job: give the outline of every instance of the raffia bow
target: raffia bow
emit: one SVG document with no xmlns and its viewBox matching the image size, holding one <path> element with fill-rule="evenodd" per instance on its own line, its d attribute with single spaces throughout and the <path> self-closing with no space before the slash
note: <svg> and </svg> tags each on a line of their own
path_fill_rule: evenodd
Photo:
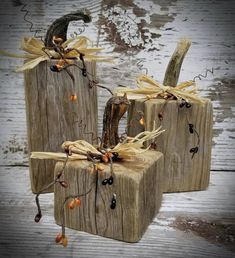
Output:
<svg viewBox="0 0 235 258">
<path fill-rule="evenodd" d="M 16 72 L 20 72 L 31 69 L 38 65 L 41 61 L 50 60 L 50 55 L 54 59 L 60 59 L 60 54 L 55 51 L 50 49 L 46 49 L 44 43 L 40 40 L 36 38 L 32 37 L 23 37 L 21 44 L 21 49 L 25 51 L 25 54 L 16 54 L 10 53 L 6 51 L 0 50 L 0 54 L 10 57 L 17 58 L 22 58 L 26 60 L 25 64 L 17 69 L 16 68 Z M 97 61 L 108 62 L 112 61 L 113 57 L 107 56 L 99 56 L 95 53 L 102 51 L 104 48 L 95 48 L 89 46 L 90 41 L 87 37 L 83 36 L 79 36 L 73 39 L 69 39 L 62 44 L 62 46 L 65 50 L 71 48 L 79 50 L 80 53 L 84 54 L 85 61 Z M 71 51 L 65 54 L 64 53 L 64 58 L 68 60 L 79 59 L 79 53 L 76 51 Z M 42 50 L 45 49 L 45 51 Z"/>
<path fill-rule="evenodd" d="M 167 99 L 173 96 L 174 97 L 179 100 L 192 101 L 199 102 L 197 103 L 202 103 L 206 100 L 198 96 L 197 86 L 196 85 L 194 81 L 189 81 L 183 82 L 174 87 L 169 86 L 165 86 L 162 84 L 156 81 L 152 78 L 146 75 L 142 75 L 137 78 L 137 82 L 138 88 L 133 89 L 129 88 L 118 88 L 116 91 L 118 95 L 121 95 L 126 93 L 128 99 L 143 99 L 141 98 L 147 99 L 158 98 L 158 97 Z"/>
<path fill-rule="evenodd" d="M 155 129 L 152 131 L 145 131 L 140 133 L 134 137 L 128 137 L 124 142 L 117 144 L 114 148 L 105 150 L 108 152 L 113 153 L 118 153 L 118 157 L 125 159 L 130 159 L 148 150 L 149 147 L 143 149 L 143 142 L 150 141 L 154 139 L 164 132 L 166 130 L 162 130 L 160 126 L 159 128 Z M 89 152 L 95 155 L 102 155 L 102 153 L 91 144 L 83 140 L 78 140 L 73 142 L 67 141 L 62 144 L 62 149 L 67 149 L 71 156 L 69 156 L 69 160 L 87 160 L 87 153 Z M 43 152 L 31 152 L 31 158 L 36 159 L 50 159 L 63 161 L 67 158 L 65 153 Z"/>
</svg>

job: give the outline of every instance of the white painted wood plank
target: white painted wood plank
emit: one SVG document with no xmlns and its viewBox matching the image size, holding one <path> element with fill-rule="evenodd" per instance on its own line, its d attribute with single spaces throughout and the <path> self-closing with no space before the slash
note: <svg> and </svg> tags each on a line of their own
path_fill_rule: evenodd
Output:
<svg viewBox="0 0 235 258">
<path fill-rule="evenodd" d="M 30 12 L 28 19 L 32 21 L 35 29 L 42 29 L 42 36 L 53 19 L 78 8 L 89 8 L 94 19 L 92 23 L 86 29 L 86 35 L 96 42 L 100 22 L 101 24 L 99 42 L 101 46 L 107 48 L 107 54 L 115 54 L 119 59 L 115 65 L 105 64 L 99 64 L 98 73 L 100 81 L 113 88 L 120 83 L 133 86 L 135 77 L 140 73 L 137 63 L 142 60 L 143 67 L 148 68 L 149 74 L 162 81 L 168 61 L 179 38 L 187 36 L 192 38 L 192 46 L 187 55 L 183 65 L 180 81 L 191 79 L 199 73 L 204 73 L 206 68 L 215 67 L 214 76 L 209 75 L 207 79 L 198 82 L 202 95 L 212 99 L 214 106 L 214 132 L 212 158 L 212 170 L 235 170 L 235 161 L 233 157 L 235 153 L 235 128 L 234 83 L 235 61 L 233 57 L 235 50 L 234 40 L 235 36 L 234 27 L 235 23 L 234 18 L 235 8 L 232 0 L 223 1 L 215 0 L 202 0 L 190 2 L 186 0 L 153 2 L 145 0 L 121 1 L 117 4 L 106 1 L 91 0 L 87 1 L 83 0 L 77 1 L 73 0 L 69 2 L 63 0 L 41 1 L 34 0 L 29 2 L 27 7 Z M 5 164 L 21 164 L 27 162 L 26 128 L 23 83 L 23 76 L 12 72 L 16 66 L 20 65 L 23 61 L 2 57 L 0 61 L 0 122 L 1 140 L 0 144 L 1 156 L 0 163 Z M 33 36 L 29 31 L 29 25 L 23 19 L 24 13 L 20 12 L 20 6 L 13 6 L 13 1 L 3 0 L 0 5 L 0 11 L 1 23 L 0 27 L 1 41 L 1 48 L 13 52 L 19 52 L 20 39 L 24 36 Z M 99 90 L 99 130 L 101 134 L 102 116 L 105 103 L 110 95 L 103 90 Z M 76 30 L 76 23 L 70 26 L 69 34 Z M 144 49 L 138 49 L 137 45 L 143 43 L 145 38 Z M 103 16 L 99 16 L 100 12 L 103 5 Z M 122 122 L 122 131 L 126 122 Z M 107 23 L 101 23 L 104 18 Z M 119 70 L 111 68 L 115 66 Z"/>
<path fill-rule="evenodd" d="M 235 194 L 233 183 L 235 178 L 235 173 L 229 172 L 225 173 L 213 172 L 211 176 L 211 183 L 207 191 L 175 194 L 164 194 L 162 206 L 160 212 L 148 229 L 140 242 L 134 244 L 130 244 L 84 233 L 69 229 L 66 229 L 66 233 L 69 239 L 69 243 L 67 249 L 55 244 L 54 238 L 60 230 L 59 226 L 55 225 L 53 214 L 53 194 L 44 194 L 41 198 L 41 202 L 43 213 L 43 217 L 39 225 L 33 221 L 36 210 L 34 200 L 34 196 L 31 194 L 28 173 L 28 168 L 18 167 L 0 167 L 0 173 L 1 177 L 0 184 L 0 226 L 1 230 L 0 239 L 0 257 L 94 257 L 138 257 L 190 257 L 234 257 L 234 254 L 222 245 L 218 245 L 209 242 L 205 239 L 196 235 L 191 232 L 186 232 L 176 229 L 171 225 L 179 215 L 184 218 L 202 218 L 210 221 L 215 219 L 228 220 L 234 224 L 234 204 L 232 204 Z"/>
</svg>

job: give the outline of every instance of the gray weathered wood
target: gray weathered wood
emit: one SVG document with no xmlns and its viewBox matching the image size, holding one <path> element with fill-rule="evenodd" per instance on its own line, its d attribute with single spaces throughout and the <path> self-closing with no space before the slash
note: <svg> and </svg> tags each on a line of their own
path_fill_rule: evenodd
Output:
<svg viewBox="0 0 235 258">
<path fill-rule="evenodd" d="M 99 172 L 98 185 L 98 189 L 96 194 L 94 181 L 96 177 L 93 171 L 92 163 L 87 161 L 75 161 L 69 162 L 66 166 L 64 180 L 70 185 L 66 189 L 57 184 L 55 188 L 54 206 L 55 210 L 55 219 L 58 224 L 61 224 L 61 208 L 64 200 L 67 196 L 85 193 L 92 187 L 92 191 L 84 197 L 81 197 L 81 207 L 70 210 L 66 202 L 65 213 L 65 224 L 67 227 L 94 234 L 128 242 L 134 242 L 139 241 L 148 226 L 152 221 L 160 207 L 162 198 L 162 184 L 163 156 L 160 152 L 152 151 L 147 151 L 136 158 L 132 161 L 124 161 L 114 162 L 113 167 L 114 172 L 113 175 L 114 181 L 112 185 L 102 185 L 102 181 L 110 176 L 110 165 L 105 165 L 104 171 Z M 113 194 L 116 194 L 116 209 L 111 209 L 110 207 Z M 56 164 L 55 175 L 62 169 L 64 163 L 60 162 Z"/>
<path fill-rule="evenodd" d="M 120 97 L 114 96 L 107 101 L 103 116 L 103 127 L 101 145 L 102 148 L 112 148 L 116 146 L 119 142 L 120 139 L 118 130 L 119 128 L 119 124 L 120 120 L 126 112 L 128 108 L 130 103 L 125 95 L 124 97 Z"/>
<path fill-rule="evenodd" d="M 214 75 L 209 73 L 206 79 L 196 80 L 201 96 L 210 98 L 213 102 L 214 110 L 213 142 L 212 157 L 212 170 L 234 170 L 235 137 L 234 100 L 235 96 L 234 85 L 235 59 L 231 57 L 234 52 L 234 30 L 235 22 L 234 15 L 235 11 L 234 0 L 208 0 L 188 1 L 184 0 L 170 1 L 131 1 L 121 0 L 108 5 L 108 1 L 90 0 L 71 0 L 69 3 L 63 0 L 39 1 L 33 0 L 26 3 L 29 12 L 27 19 L 34 23 L 33 29 L 43 29 L 38 34 L 44 38 L 46 30 L 53 21 L 66 13 L 82 8 L 90 9 L 92 21 L 85 29 L 83 35 L 88 36 L 95 44 L 99 40 L 99 46 L 105 48 L 106 54 L 112 54 L 118 57 L 115 64 L 98 63 L 97 68 L 98 80 L 112 89 L 119 84 L 135 86 L 135 80 L 140 72 L 146 72 L 141 66 L 148 69 L 148 74 L 163 83 L 165 71 L 170 58 L 179 39 L 185 37 L 191 38 L 192 44 L 185 59 L 179 82 L 193 79 L 199 73 L 205 74 L 205 70 L 214 67 Z M 22 64 L 22 60 L 12 58 L 0 57 L 0 114 L 1 148 L 0 163 L 6 165 L 22 165 L 28 162 L 27 155 L 26 124 L 23 82 L 23 75 L 12 72 Z M 19 48 L 22 37 L 35 35 L 29 31 L 30 24 L 24 21 L 25 12 L 20 12 L 21 6 L 13 5 L 13 1 L 1 0 L 0 7 L 1 25 L 0 29 L 1 37 L 1 49 L 16 53 L 22 53 Z M 102 132 L 102 116 L 105 105 L 111 94 L 102 89 L 98 89 L 98 131 L 100 137 Z M 68 38 L 75 30 L 78 34 L 81 23 L 74 22 L 69 25 L 68 32 Z M 122 121 L 122 131 L 126 124 Z M 143 44 L 139 49 L 138 44 Z"/>
<path fill-rule="evenodd" d="M 1 146 L 0 163 L 7 167 L 0 167 L 0 221 L 1 225 L 0 244 L 1 256 L 6 257 L 103 257 L 141 257 L 149 258 L 162 257 L 234 257 L 234 252 L 229 251 L 225 245 L 211 242 L 188 231 L 180 231 L 168 225 L 178 216 L 198 218 L 211 221 L 216 218 L 228 223 L 228 219 L 234 223 L 234 186 L 235 174 L 227 170 L 235 170 L 234 148 L 235 128 L 234 111 L 234 82 L 235 60 L 232 56 L 234 52 L 234 42 L 235 10 L 234 1 L 208 0 L 189 1 L 185 0 L 169 1 L 118 1 L 108 8 L 105 1 L 91 0 L 75 0 L 67 1 L 61 0 L 39 1 L 27 1 L 29 13 L 27 18 L 34 23 L 34 29 L 42 29 L 42 37 L 52 21 L 64 14 L 80 8 L 89 8 L 94 21 L 86 29 L 83 34 L 95 41 L 99 38 L 99 46 L 107 48 L 109 55 L 113 51 L 121 57 L 115 66 L 121 70 L 110 69 L 110 64 L 98 64 L 97 72 L 101 81 L 112 88 L 119 83 L 131 86 L 140 71 L 136 63 L 142 60 L 141 64 L 148 69 L 148 74 L 156 76 L 159 81 L 163 81 L 165 68 L 179 38 L 186 36 L 192 38 L 192 45 L 184 62 L 184 69 L 181 73 L 179 81 L 189 80 L 199 73 L 204 73 L 206 68 L 215 67 L 214 76 L 209 74 L 207 79 L 197 82 L 202 95 L 213 100 L 214 112 L 212 168 L 221 172 L 211 172 L 211 178 L 208 190 L 204 191 L 164 194 L 161 210 L 139 243 L 129 244 L 69 229 L 66 230 L 69 240 L 68 248 L 55 245 L 54 238 L 60 230 L 59 226 L 55 225 L 53 213 L 53 194 L 46 194 L 40 197 L 44 216 L 38 225 L 33 220 L 36 210 L 28 176 L 29 172 L 27 167 L 19 167 L 27 163 L 26 123 L 23 81 L 23 76 L 12 72 L 23 61 L 4 57 L 0 59 L 0 116 Z M 34 36 L 29 30 L 30 25 L 22 19 L 26 13 L 20 12 L 21 6 L 13 6 L 13 1 L 2 0 L 0 4 L 1 26 L 1 48 L 16 53 L 22 36 Z M 105 90 L 99 90 L 99 115 L 103 113 L 105 103 L 110 96 Z M 81 26 L 74 23 L 69 26 L 69 36 Z M 149 42 L 139 49 L 135 47 L 137 40 Z M 106 21 L 100 30 L 100 37 L 96 37 L 99 29 L 97 21 Z M 100 117 L 98 126 L 100 135 L 102 131 L 102 115 Z M 135 34 L 140 36 L 143 30 L 142 38 L 134 38 Z M 133 30 L 126 30 L 130 25 Z M 99 15 L 103 7 L 102 17 Z"/>
<path fill-rule="evenodd" d="M 181 39 L 178 43 L 176 48 L 169 62 L 166 70 L 164 79 L 163 84 L 167 86 L 173 86 L 173 87 L 177 85 L 179 77 L 182 64 L 185 56 L 191 44 L 191 40 L 187 39 Z"/>
<path fill-rule="evenodd" d="M 189 80 L 199 73 L 204 73 L 206 68 L 215 67 L 214 76 L 209 73 L 207 78 L 197 82 L 202 96 L 208 97 L 213 101 L 214 111 L 212 169 L 221 171 L 212 173 L 208 190 L 204 191 L 164 194 L 162 207 L 159 214 L 155 219 L 140 242 L 135 244 L 129 244 L 73 230 L 67 229 L 69 244 L 67 248 L 55 245 L 54 238 L 61 228 L 54 224 L 52 194 L 42 195 L 41 200 L 44 217 L 38 225 L 33 220 L 36 210 L 34 199 L 30 187 L 28 167 L 19 167 L 27 163 L 26 125 L 23 76 L 12 72 L 23 61 L 2 57 L 0 61 L 0 118 L 1 146 L 0 163 L 8 167 L 0 167 L 0 219 L 1 227 L 0 242 L 1 256 L 6 257 L 103 257 L 143 257 L 149 258 L 162 257 L 234 257 L 234 252 L 229 251 L 220 241 L 213 243 L 188 231 L 180 231 L 168 225 L 178 216 L 199 218 L 210 221 L 216 218 L 228 223 L 225 217 L 234 222 L 235 205 L 234 207 L 234 173 L 230 171 L 235 169 L 234 149 L 235 128 L 234 111 L 234 82 L 235 60 L 232 56 L 234 49 L 235 6 L 233 0 L 163 1 L 131 1 L 121 0 L 106 7 L 107 1 L 89 0 L 75 0 L 67 1 L 61 0 L 39 1 L 33 0 L 27 3 L 29 12 L 28 19 L 34 23 L 34 29 L 42 29 L 43 38 L 47 27 L 57 18 L 64 14 L 80 8 L 89 8 L 93 21 L 83 33 L 96 42 L 100 30 L 99 46 L 107 48 L 108 54 L 113 53 L 120 57 L 115 66 L 121 70 L 110 69 L 110 64 L 98 64 L 97 72 L 101 81 L 114 88 L 118 83 L 126 85 L 132 85 L 140 71 L 136 63 L 142 60 L 141 64 L 148 69 L 148 74 L 156 76 L 159 81 L 163 81 L 165 68 L 179 38 L 186 36 L 192 38 L 192 45 L 184 63 L 184 69 L 181 73 L 179 81 Z M 13 6 L 13 1 L 2 0 L 0 4 L 1 28 L 1 49 L 19 53 L 20 40 L 24 36 L 34 36 L 29 30 L 30 25 L 23 20 L 24 12 L 20 12 L 21 6 Z M 103 113 L 105 104 L 110 95 L 104 90 L 99 90 L 99 115 Z M 69 33 L 78 32 L 76 23 L 69 25 Z M 144 42 L 149 41 L 139 49 L 135 47 L 137 41 Z M 102 114 L 99 121 L 99 133 L 102 133 Z M 96 22 L 105 21 L 100 29 Z M 127 31 L 129 25 L 133 29 Z M 102 16 L 99 15 L 103 7 Z M 136 39 L 135 34 L 141 36 Z"/>
<path fill-rule="evenodd" d="M 205 104 L 192 103 L 190 108 L 185 107 L 181 108 L 179 106 L 180 102 L 173 100 L 167 101 L 159 99 L 145 101 L 141 100 L 132 101 L 129 111 L 129 134 L 132 136 L 144 130 L 144 126 L 140 125 L 138 120 L 134 119 L 137 111 L 142 111 L 144 115 L 145 125 L 145 130 L 153 130 L 153 124 L 155 121 L 157 127 L 161 125 L 166 131 L 156 139 L 157 150 L 162 152 L 164 155 L 164 176 L 165 180 L 163 190 L 165 192 L 174 192 L 200 190 L 206 189 L 209 183 L 209 179 L 211 158 L 212 122 L 213 116 L 212 104 L 208 98 Z M 196 153 L 192 159 L 192 153 L 189 152 L 191 148 L 197 146 L 198 139 L 195 133 L 190 134 L 189 129 L 189 123 L 193 124 L 199 135 L 200 140 L 198 153 Z M 158 113 L 163 113 L 163 120 L 159 121 Z"/>
<path fill-rule="evenodd" d="M 36 213 L 36 205 L 30 187 L 30 183 L 28 175 L 28 168 L 24 167 L 0 167 L 0 225 L 1 229 L 0 240 L 0 249 L 1 257 L 60 257 L 58 258 L 71 257 L 87 258 L 94 257 L 103 258 L 120 257 L 120 255 L 125 258 L 136 257 L 154 258 L 159 257 L 173 258 L 180 257 L 204 257 L 202 258 L 214 257 L 218 258 L 225 257 L 234 257 L 234 252 L 230 251 L 226 245 L 222 244 L 219 235 L 217 242 L 211 242 L 206 238 L 195 235 L 191 230 L 180 231 L 180 230 L 172 227 L 172 223 L 176 220 L 179 215 L 182 218 L 190 218 L 194 221 L 200 219 L 211 223 L 215 221 L 221 221 L 222 224 L 234 226 L 234 222 L 235 205 L 234 201 L 235 195 L 234 187 L 235 173 L 231 172 L 212 172 L 210 185 L 207 191 L 202 191 L 164 194 L 161 208 L 158 214 L 150 225 L 142 238 L 138 243 L 132 244 L 114 240 L 66 228 L 66 233 L 68 240 L 68 245 L 66 249 L 54 242 L 55 237 L 61 230 L 59 226 L 55 224 L 54 216 L 53 193 L 45 194 L 40 197 L 43 213 L 43 217 L 39 223 L 34 223 L 34 216 Z M 228 240 L 228 244 L 231 246 L 235 243 Z"/>
<path fill-rule="evenodd" d="M 92 138 L 97 138 L 97 99 L 96 88 L 89 88 L 88 79 L 82 76 L 81 71 L 75 66 L 69 68 L 74 77 L 74 85 L 72 80 L 65 71 L 57 73 L 50 71 L 49 67 L 54 61 L 45 61 L 32 70 L 25 71 L 25 94 L 28 137 L 28 144 L 29 152 L 36 151 L 52 151 L 54 152 L 61 151 L 61 145 L 64 141 L 69 140 L 73 141 L 79 139 L 84 139 L 92 143 Z M 49 183 L 53 180 L 53 174 L 55 162 L 46 160 L 30 160 L 30 171 L 32 191 L 37 192 L 43 189 Z M 88 72 L 95 76 L 95 63 L 87 63 Z M 77 100 L 70 100 L 73 94 L 77 95 Z M 52 192 L 53 188 L 47 190 Z"/>
</svg>

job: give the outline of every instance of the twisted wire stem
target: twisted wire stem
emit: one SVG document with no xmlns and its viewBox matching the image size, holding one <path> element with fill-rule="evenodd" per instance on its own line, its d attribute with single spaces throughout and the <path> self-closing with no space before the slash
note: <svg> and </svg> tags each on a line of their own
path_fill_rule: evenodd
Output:
<svg viewBox="0 0 235 258">
<path fill-rule="evenodd" d="M 213 67 L 210 69 L 206 69 L 204 74 L 200 74 L 196 75 L 193 79 L 194 83 L 196 80 L 197 79 L 202 80 L 203 77 L 204 79 L 208 77 L 209 74 L 212 74 L 213 76 L 214 72 L 214 68 Z"/>
<path fill-rule="evenodd" d="M 44 42 L 43 38 L 41 37 L 43 36 L 40 36 L 36 35 L 40 32 L 42 32 L 42 29 L 34 29 L 34 25 L 33 22 L 26 18 L 29 15 L 30 11 L 26 8 L 27 6 L 27 4 L 20 3 L 22 4 L 22 6 L 20 10 L 23 13 L 25 13 L 23 18 L 25 22 L 29 24 L 30 26 L 29 31 L 33 33 L 34 33 L 34 37 L 39 39 Z"/>
</svg>

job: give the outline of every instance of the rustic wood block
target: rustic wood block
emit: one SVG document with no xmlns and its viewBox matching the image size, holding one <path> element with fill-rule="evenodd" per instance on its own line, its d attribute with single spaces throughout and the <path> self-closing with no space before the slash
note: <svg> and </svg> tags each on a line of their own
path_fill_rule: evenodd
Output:
<svg viewBox="0 0 235 258">
<path fill-rule="evenodd" d="M 50 67 L 55 61 L 46 61 L 41 63 L 33 69 L 25 72 L 25 93 L 28 137 L 28 146 L 29 152 L 36 151 L 46 151 L 61 152 L 61 145 L 64 141 L 69 140 L 85 139 L 91 143 L 93 137 L 97 137 L 97 92 L 95 87 L 89 89 L 88 79 L 82 76 L 81 72 L 78 68 L 73 66 L 68 68 L 71 73 L 74 77 L 75 81 L 74 86 L 72 80 L 65 71 L 59 72 L 54 72 L 50 71 Z M 31 187 L 33 192 L 38 192 L 53 180 L 53 174 L 55 162 L 48 160 L 38 160 L 30 159 L 30 166 Z M 87 63 L 86 64 L 88 72 L 95 76 L 96 74 L 96 67 L 95 63 Z M 77 94 L 77 100 L 71 101 L 71 94 Z M 52 186 L 48 191 L 54 191 Z M 89 132 L 93 132 L 93 134 L 85 134 Z"/>
<path fill-rule="evenodd" d="M 144 127 L 134 118 L 137 111 L 142 111 L 144 115 L 145 125 L 145 130 L 152 130 L 154 121 L 155 121 L 157 128 L 161 124 L 166 131 L 156 139 L 156 149 L 164 154 L 164 183 L 163 192 L 174 192 L 200 190 L 206 189 L 209 183 L 209 179 L 211 158 L 212 133 L 213 117 L 213 110 L 211 101 L 207 99 L 204 105 L 195 103 L 189 108 L 184 107 L 182 108 L 179 107 L 179 102 L 174 100 L 167 101 L 160 99 L 153 99 L 148 101 L 140 100 L 133 101 L 129 110 L 128 120 L 131 125 L 129 128 L 129 135 L 132 136 L 144 130 Z M 196 146 L 198 139 L 196 133 L 191 134 L 189 131 L 189 123 L 193 124 L 199 135 L 199 149 L 192 159 L 190 149 Z M 158 113 L 163 111 L 163 120 L 159 121 Z"/>
<path fill-rule="evenodd" d="M 154 151 L 147 151 L 136 158 L 132 161 L 126 161 L 114 162 L 114 180 L 112 185 L 103 185 L 102 181 L 110 176 L 110 169 L 109 165 L 105 165 L 104 171 L 99 172 L 97 194 L 94 186 L 89 194 L 81 198 L 82 206 L 70 210 L 66 204 L 65 211 L 65 226 L 71 228 L 102 236 L 129 242 L 135 242 L 139 240 L 154 217 L 160 208 L 162 196 L 162 179 L 163 157 L 162 153 Z M 61 224 L 61 207 L 66 196 L 87 192 L 93 183 L 96 177 L 92 169 L 91 163 L 87 161 L 70 161 L 66 166 L 64 180 L 68 182 L 69 186 L 65 189 L 58 184 L 55 186 L 54 199 L 55 219 L 57 224 Z M 116 193 L 116 209 L 111 209 L 110 207 L 113 194 Z M 58 162 L 55 168 L 55 174 L 62 170 L 63 162 Z"/>
</svg>

